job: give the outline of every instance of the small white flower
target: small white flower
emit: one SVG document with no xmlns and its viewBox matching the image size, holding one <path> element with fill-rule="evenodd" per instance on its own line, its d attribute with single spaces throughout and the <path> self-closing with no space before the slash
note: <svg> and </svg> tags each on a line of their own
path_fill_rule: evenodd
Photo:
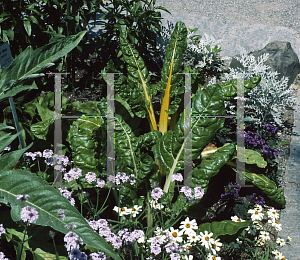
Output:
<svg viewBox="0 0 300 260">
<path fill-rule="evenodd" d="M 160 210 L 164 208 L 164 206 L 160 203 L 158 203 L 158 202 L 154 200 L 150 200 L 150 205 L 152 208 Z"/>
<path fill-rule="evenodd" d="M 201 241 L 202 246 L 204 246 L 208 249 L 212 246 L 212 242 L 214 241 L 212 237 L 213 235 L 213 233 L 208 234 L 207 230 L 206 229 L 204 235 L 201 231 L 200 233 Z"/>
<path fill-rule="evenodd" d="M 264 228 L 262 222 L 258 221 L 253 221 L 253 224 L 256 226 L 257 230 L 263 230 Z"/>
<path fill-rule="evenodd" d="M 118 208 L 116 205 L 113 209 L 115 211 L 120 215 L 118 216 L 130 215 L 131 213 L 131 211 L 125 207 Z"/>
<path fill-rule="evenodd" d="M 278 238 L 277 237 L 276 244 L 277 242 L 280 246 L 284 246 L 285 244 L 285 243 L 284 239 Z"/>
<path fill-rule="evenodd" d="M 212 239 L 212 242 L 211 249 L 214 255 L 218 252 L 216 251 L 220 251 L 220 247 L 222 246 L 222 243 L 218 241 L 221 239 L 214 240 L 216 239 Z"/>
<path fill-rule="evenodd" d="M 268 232 L 262 231 L 261 230 L 259 237 L 264 240 L 270 240 L 270 237 Z"/>
<path fill-rule="evenodd" d="M 281 231 L 282 229 L 281 224 L 278 224 L 280 223 L 276 220 L 274 219 L 270 219 L 269 218 L 268 223 L 271 223 L 272 226 L 276 228 L 275 229 L 278 231 Z"/>
<path fill-rule="evenodd" d="M 284 258 L 283 254 L 279 252 L 276 250 L 271 252 L 275 255 L 275 259 L 283 259 Z"/>
<path fill-rule="evenodd" d="M 188 255 L 190 256 L 184 255 L 184 260 L 193 260 L 193 255 Z"/>
<path fill-rule="evenodd" d="M 277 212 L 274 208 L 272 208 L 268 210 L 267 213 L 269 218 L 274 219 L 278 219 L 279 218 L 279 214 Z"/>
<path fill-rule="evenodd" d="M 231 216 L 232 221 L 237 222 L 244 222 L 246 221 L 239 218 L 236 216 Z"/>
<path fill-rule="evenodd" d="M 181 243 L 183 239 L 182 238 L 183 232 L 178 230 L 179 229 L 175 229 L 172 227 L 171 226 L 169 234 L 173 241 Z"/>
<path fill-rule="evenodd" d="M 194 231 L 193 230 L 189 231 L 187 239 L 190 243 L 195 243 L 201 239 L 199 235 L 196 235 L 198 234 Z"/>
<path fill-rule="evenodd" d="M 187 234 L 191 231 L 193 230 L 197 230 L 198 227 L 197 224 L 196 220 L 194 219 L 190 221 L 188 216 L 185 220 L 180 223 L 181 225 L 178 227 L 186 234 Z"/>
<path fill-rule="evenodd" d="M 132 217 L 136 217 L 137 214 L 141 211 L 142 211 L 142 207 L 137 205 L 134 205 L 134 207 L 128 210 L 130 211 L 130 213 L 134 216 Z"/>
<path fill-rule="evenodd" d="M 249 212 L 247 213 L 252 214 L 251 217 L 252 221 L 257 220 L 262 220 L 264 215 L 264 214 L 257 209 L 251 209 L 247 211 Z"/>
<path fill-rule="evenodd" d="M 292 239 L 288 236 L 287 238 L 287 242 L 291 241 Z"/>
<path fill-rule="evenodd" d="M 219 257 L 215 256 L 210 253 L 209 254 L 207 260 L 221 260 L 221 257 Z"/>
</svg>

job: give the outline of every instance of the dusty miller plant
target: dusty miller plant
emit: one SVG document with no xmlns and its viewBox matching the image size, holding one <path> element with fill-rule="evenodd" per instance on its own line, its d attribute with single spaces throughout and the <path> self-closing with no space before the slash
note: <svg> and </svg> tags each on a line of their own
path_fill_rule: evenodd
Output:
<svg viewBox="0 0 300 260">
<path fill-rule="evenodd" d="M 258 86 L 245 95 L 245 113 L 251 119 L 255 121 L 255 126 L 261 129 L 264 124 L 271 124 L 282 128 L 284 127 L 285 119 L 283 118 L 285 109 L 293 109 L 293 107 L 296 103 L 296 99 L 293 95 L 293 86 L 287 86 L 288 78 L 284 77 L 279 81 L 277 78 L 278 72 L 274 72 L 266 71 L 271 67 L 262 64 L 268 59 L 269 54 L 265 54 L 259 57 L 256 62 L 254 55 L 248 55 L 245 50 L 241 47 L 241 58 L 236 57 L 237 60 L 241 62 L 244 68 L 244 71 L 239 68 L 235 69 L 230 68 L 230 73 L 224 73 L 224 77 L 221 81 L 227 81 L 234 78 L 237 78 L 237 73 L 246 73 L 244 80 L 250 79 L 252 75 L 257 73 L 261 74 L 262 79 Z M 230 112 L 234 114 L 235 109 Z"/>
</svg>

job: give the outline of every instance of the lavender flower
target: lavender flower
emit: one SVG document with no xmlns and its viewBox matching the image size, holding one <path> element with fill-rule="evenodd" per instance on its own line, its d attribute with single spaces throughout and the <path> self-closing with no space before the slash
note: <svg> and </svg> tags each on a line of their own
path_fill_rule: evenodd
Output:
<svg viewBox="0 0 300 260">
<path fill-rule="evenodd" d="M 0 224 L 0 238 L 1 236 L 1 235 L 6 233 L 5 228 L 4 229 L 3 224 Z"/>
<path fill-rule="evenodd" d="M 70 181 L 80 178 L 78 177 L 82 175 L 82 170 L 78 168 L 74 168 L 72 169 L 67 173 L 65 173 L 64 178 L 67 182 L 72 182 Z"/>
<path fill-rule="evenodd" d="M 5 258 L 5 254 L 2 252 L 0 252 L 0 259 L 3 260 L 10 260 L 7 258 Z"/>
<path fill-rule="evenodd" d="M 25 201 L 31 197 L 27 194 L 24 195 L 20 194 L 18 196 L 17 194 L 17 199 L 21 201 Z"/>
<path fill-rule="evenodd" d="M 85 178 L 89 184 L 90 183 L 91 183 L 95 181 L 96 179 L 96 174 L 92 172 L 88 172 L 85 177 Z"/>
<path fill-rule="evenodd" d="M 160 254 L 161 253 L 161 249 L 160 245 L 156 244 L 151 244 L 150 249 L 151 247 L 151 253 L 155 254 L 156 255 Z"/>
<path fill-rule="evenodd" d="M 27 206 L 23 208 L 22 207 L 21 213 L 21 217 L 24 222 L 35 223 L 37 220 L 39 216 L 38 217 L 38 213 L 34 207 Z"/>
<path fill-rule="evenodd" d="M 179 182 L 183 181 L 183 177 L 181 173 L 175 173 L 177 174 L 173 174 L 172 177 L 172 183 L 174 181 L 178 181 Z"/>
<path fill-rule="evenodd" d="M 97 252 L 99 253 L 93 252 L 95 253 L 91 253 L 90 256 L 91 260 L 106 260 L 106 255 L 102 252 Z"/>
<path fill-rule="evenodd" d="M 180 260 L 180 255 L 177 253 L 171 253 L 170 256 L 171 260 Z"/>
<path fill-rule="evenodd" d="M 97 178 L 94 185 L 97 187 L 102 188 L 105 186 L 105 181 L 100 179 L 101 178 Z"/>
<path fill-rule="evenodd" d="M 65 219 L 65 215 L 63 210 L 61 209 L 59 209 L 58 211 L 58 215 L 63 221 Z"/>
<path fill-rule="evenodd" d="M 158 199 L 162 198 L 163 194 L 163 190 L 159 187 L 155 188 L 154 188 L 151 193 L 151 197 L 156 201 L 158 201 Z"/>
</svg>

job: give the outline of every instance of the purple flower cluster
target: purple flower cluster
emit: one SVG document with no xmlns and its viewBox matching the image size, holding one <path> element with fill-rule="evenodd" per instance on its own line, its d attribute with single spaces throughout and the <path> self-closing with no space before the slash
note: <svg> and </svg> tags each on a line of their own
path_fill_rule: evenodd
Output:
<svg viewBox="0 0 300 260">
<path fill-rule="evenodd" d="M 271 133 L 270 132 L 274 135 L 278 132 L 279 128 L 278 127 L 274 127 L 274 126 L 270 124 L 266 124 L 262 126 L 264 127 L 267 134 Z"/>
<path fill-rule="evenodd" d="M 250 131 L 246 131 L 248 132 L 244 132 L 246 145 L 251 145 L 249 146 L 257 147 L 257 149 L 262 149 L 261 152 L 271 156 L 275 156 L 278 157 L 279 155 L 278 150 L 268 146 L 265 141 L 258 133 L 254 133 Z M 243 136 L 239 130 L 238 133 L 239 137 L 243 137 Z"/>
<path fill-rule="evenodd" d="M 251 196 L 251 197 L 254 201 L 255 204 L 261 205 L 265 204 L 265 201 L 263 197 L 261 196 L 257 196 L 256 193 L 253 193 Z"/>
<path fill-rule="evenodd" d="M 237 185 L 239 184 L 235 183 L 229 182 L 231 183 L 228 183 L 229 190 L 228 188 L 226 189 L 225 187 L 225 194 L 221 194 L 221 198 L 232 200 L 238 197 L 238 194 L 241 188 L 242 187 L 234 188 L 230 187 L 233 185 Z"/>
</svg>

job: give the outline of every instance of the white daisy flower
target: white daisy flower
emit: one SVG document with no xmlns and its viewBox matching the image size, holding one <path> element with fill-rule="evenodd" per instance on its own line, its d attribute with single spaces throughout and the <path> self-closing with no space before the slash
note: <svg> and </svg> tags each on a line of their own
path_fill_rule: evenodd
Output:
<svg viewBox="0 0 300 260">
<path fill-rule="evenodd" d="M 130 213 L 134 216 L 132 217 L 136 217 L 137 214 L 142 211 L 142 207 L 137 205 L 134 205 L 134 207 L 128 210 L 130 211 Z"/>
<path fill-rule="evenodd" d="M 262 222 L 258 221 L 253 221 L 253 224 L 256 226 L 257 230 L 263 230 L 264 229 L 263 226 Z"/>
<path fill-rule="evenodd" d="M 276 210 L 272 207 L 272 208 L 267 211 L 268 217 L 272 219 L 278 219 L 279 217 L 279 215 Z"/>
<path fill-rule="evenodd" d="M 237 222 L 245 222 L 245 220 L 243 220 L 236 216 L 231 216 L 232 221 Z"/>
<path fill-rule="evenodd" d="M 264 215 L 262 212 L 256 209 L 251 209 L 247 211 L 249 212 L 247 213 L 251 214 L 251 217 L 252 221 L 257 220 L 262 220 Z"/>
<path fill-rule="evenodd" d="M 195 219 L 194 219 L 190 221 L 188 216 L 185 220 L 180 223 L 181 225 L 178 227 L 186 234 L 188 234 L 190 231 L 197 230 L 198 227 Z"/>
<path fill-rule="evenodd" d="M 115 211 L 120 215 L 118 216 L 130 215 L 130 211 L 131 212 L 127 207 L 123 207 L 119 208 L 116 206 L 112 209 Z"/>
<path fill-rule="evenodd" d="M 281 253 L 276 250 L 271 252 L 275 255 L 275 259 L 285 259 L 282 253 Z"/>
<path fill-rule="evenodd" d="M 215 256 L 210 253 L 209 252 L 209 256 L 208 254 L 207 260 L 221 260 L 221 257 L 219 257 Z"/>
<path fill-rule="evenodd" d="M 190 256 L 184 255 L 184 260 L 193 260 L 193 255 L 188 255 Z"/>
<path fill-rule="evenodd" d="M 222 243 L 218 241 L 221 239 L 214 240 L 213 238 L 211 249 L 214 255 L 218 252 L 216 251 L 220 251 L 220 247 L 222 246 Z"/>
<path fill-rule="evenodd" d="M 164 208 L 164 206 L 160 203 L 158 203 L 158 202 L 154 200 L 150 200 L 150 205 L 152 208 L 160 210 Z"/>
<path fill-rule="evenodd" d="M 191 230 L 192 231 L 188 231 L 190 232 L 186 234 L 188 234 L 187 240 L 191 243 L 195 242 L 195 243 L 201 239 L 199 235 L 197 235 L 197 233 L 195 231 Z"/>
<path fill-rule="evenodd" d="M 278 238 L 277 237 L 276 244 L 277 242 L 280 246 L 284 246 L 285 244 L 285 243 L 284 239 Z"/>
<path fill-rule="evenodd" d="M 270 240 L 270 237 L 268 232 L 262 231 L 261 230 L 259 237 L 264 240 Z"/>
<path fill-rule="evenodd" d="M 214 241 L 212 237 L 213 233 L 208 234 L 207 230 L 205 230 L 205 234 L 204 235 L 201 231 L 200 233 L 201 243 L 203 247 L 204 245 L 207 249 L 211 248 L 212 244 L 213 240 Z"/>
<path fill-rule="evenodd" d="M 287 238 L 287 242 L 291 241 L 292 239 L 288 236 Z"/>
<path fill-rule="evenodd" d="M 171 226 L 169 234 L 173 240 L 173 241 L 181 243 L 182 242 L 182 238 L 183 232 L 178 230 L 179 229 L 175 229 L 172 227 Z"/>
<path fill-rule="evenodd" d="M 276 227 L 274 228 L 278 231 L 281 231 L 282 229 L 281 224 L 279 224 L 279 222 L 277 220 L 273 219 L 269 219 L 268 222 L 269 223 L 274 227 Z"/>
<path fill-rule="evenodd" d="M 256 204 L 254 208 L 255 209 L 260 212 L 262 212 L 262 206 L 258 204 Z"/>
</svg>

